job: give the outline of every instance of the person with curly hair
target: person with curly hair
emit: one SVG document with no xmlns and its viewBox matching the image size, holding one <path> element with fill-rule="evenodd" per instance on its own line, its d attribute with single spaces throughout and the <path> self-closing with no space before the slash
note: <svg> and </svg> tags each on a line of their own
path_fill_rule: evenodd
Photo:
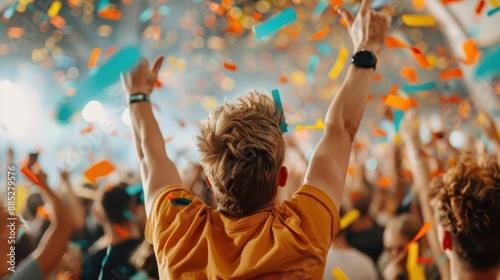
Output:
<svg viewBox="0 0 500 280">
<path fill-rule="evenodd" d="M 451 264 L 451 273 L 452 279 L 500 279 L 500 167 L 495 157 L 486 155 L 478 162 L 467 152 L 444 174 L 434 180 L 431 185 L 430 196 L 432 205 L 439 223 L 438 230 L 438 235 Z"/>
</svg>

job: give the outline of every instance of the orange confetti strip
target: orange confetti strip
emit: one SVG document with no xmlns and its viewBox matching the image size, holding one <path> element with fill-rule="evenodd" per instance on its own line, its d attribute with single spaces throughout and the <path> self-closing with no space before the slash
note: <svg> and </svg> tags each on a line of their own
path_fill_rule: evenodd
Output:
<svg viewBox="0 0 500 280">
<path fill-rule="evenodd" d="M 84 173 L 85 176 L 91 183 L 95 184 L 96 181 L 98 177 L 106 176 L 110 173 L 115 170 L 115 168 L 110 162 L 106 160 L 102 160 L 88 168 Z"/>
<path fill-rule="evenodd" d="M 442 4 L 446 5 L 459 2 L 462 2 L 462 0 L 441 0 Z"/>
<path fill-rule="evenodd" d="M 288 80 L 288 78 L 284 76 L 282 76 L 278 78 L 278 82 L 281 83 L 286 83 Z"/>
<path fill-rule="evenodd" d="M 386 44 L 388 48 L 404 48 L 409 49 L 417 62 L 421 68 L 429 68 L 430 64 L 426 57 L 419 48 L 412 47 L 406 44 L 400 40 L 392 36 L 387 36 L 386 39 Z"/>
<path fill-rule="evenodd" d="M 381 188 L 386 188 L 390 186 L 392 182 L 392 180 L 391 178 L 387 176 L 384 176 L 377 179 L 377 185 Z"/>
<path fill-rule="evenodd" d="M 155 82 L 155 88 L 161 88 L 162 86 L 162 84 L 160 80 L 158 78 Z"/>
<path fill-rule="evenodd" d="M 463 62 L 467 65 L 471 65 L 475 63 L 479 58 L 481 54 L 480 50 L 478 48 L 474 39 L 469 39 L 464 42 L 463 47 L 462 45 L 465 55 L 465 60 L 461 59 L 458 60 L 462 62 Z"/>
<path fill-rule="evenodd" d="M 347 27 L 347 21 L 345 19 L 341 17 L 339 21 L 339 22 L 342 26 Z"/>
<path fill-rule="evenodd" d="M 223 63 L 222 63 L 224 68 L 227 70 L 232 71 L 237 71 L 237 66 L 238 65 L 227 62 L 223 61 Z"/>
<path fill-rule="evenodd" d="M 340 6 L 343 5 L 343 0 L 330 0 L 331 5 L 334 7 Z"/>
<path fill-rule="evenodd" d="M 61 16 L 59 15 L 53 16 L 55 17 L 50 18 L 50 23 L 59 30 L 64 28 L 66 24 L 66 20 Z"/>
<path fill-rule="evenodd" d="M 104 53 L 104 57 L 106 58 L 110 56 L 116 52 L 118 48 L 116 45 L 112 45 L 114 46 L 111 46 L 107 49 L 106 50 Z"/>
<path fill-rule="evenodd" d="M 413 0 L 413 7 L 417 10 L 422 10 L 424 7 L 424 0 Z"/>
<path fill-rule="evenodd" d="M 352 166 L 349 166 L 347 172 L 348 170 L 348 174 L 350 175 L 354 175 L 356 170 L 356 167 Z"/>
<path fill-rule="evenodd" d="M 418 103 L 415 99 L 411 98 L 410 99 L 410 106 L 413 107 L 418 107 Z"/>
<path fill-rule="evenodd" d="M 455 79 L 458 79 L 463 78 L 463 73 L 461 69 L 459 68 L 452 68 L 454 69 L 449 69 L 444 71 L 440 73 L 440 78 L 443 82 L 444 81 Z"/>
<path fill-rule="evenodd" d="M 121 237 L 126 238 L 130 237 L 130 233 L 125 229 L 121 226 L 117 224 L 113 224 L 113 227 L 114 229 Z"/>
<path fill-rule="evenodd" d="M 373 94 L 371 93 L 369 93 L 367 97 L 367 100 L 368 102 L 373 100 Z"/>
<path fill-rule="evenodd" d="M 420 264 L 431 264 L 433 263 L 433 259 L 430 257 L 418 257 L 417 259 L 417 263 Z"/>
<path fill-rule="evenodd" d="M 405 250 L 407 250 L 409 248 L 410 244 L 417 241 L 421 238 L 429 231 L 432 226 L 432 222 L 430 221 L 426 221 L 419 231 L 412 240 L 412 241 L 407 244 L 404 249 Z"/>
<path fill-rule="evenodd" d="M 225 12 L 225 9 L 220 5 L 216 3 L 212 2 L 206 2 L 206 3 L 211 11 L 220 15 L 221 16 L 223 16 Z"/>
<path fill-rule="evenodd" d="M 395 95 L 388 95 L 384 102 L 385 105 L 404 111 L 406 111 L 411 107 L 411 103 L 410 100 L 406 99 L 404 99 Z"/>
<path fill-rule="evenodd" d="M 153 38 L 156 42 L 157 41 L 161 38 L 161 27 L 157 26 L 153 26 L 152 30 L 153 32 Z"/>
<path fill-rule="evenodd" d="M 7 37 L 10 38 L 15 39 L 19 39 L 23 37 L 24 33 L 24 29 L 21 27 L 11 27 L 7 29 Z"/>
<path fill-rule="evenodd" d="M 262 19 L 263 16 L 264 15 L 258 12 L 254 12 L 252 16 L 253 19 L 259 21 Z"/>
<path fill-rule="evenodd" d="M 81 134 L 87 134 L 93 131 L 93 124 L 91 123 L 89 123 L 88 127 L 85 128 L 81 130 Z"/>
<path fill-rule="evenodd" d="M 374 136 L 379 137 L 385 137 L 387 134 L 384 130 L 378 127 L 373 127 L 371 131 Z"/>
<path fill-rule="evenodd" d="M 169 137 L 168 137 L 164 139 L 164 143 L 166 144 L 172 141 L 173 139 L 173 137 L 171 136 Z"/>
<path fill-rule="evenodd" d="M 94 67 L 100 54 L 101 50 L 100 48 L 94 48 L 92 52 L 88 63 L 88 67 L 89 69 Z"/>
<path fill-rule="evenodd" d="M 476 15 L 480 15 L 484 10 L 485 4 L 486 4 L 485 0 L 479 0 L 477 4 L 475 10 Z"/>
<path fill-rule="evenodd" d="M 412 172 L 409 170 L 405 170 L 402 175 L 404 179 L 411 179 L 412 177 Z"/>
<path fill-rule="evenodd" d="M 353 143 L 353 148 L 358 151 L 359 151 L 365 148 L 365 144 L 362 142 L 357 142 Z"/>
<path fill-rule="evenodd" d="M 389 95 L 396 95 L 399 88 L 399 86 L 397 85 L 393 85 L 391 88 L 390 93 L 389 91 Z"/>
<path fill-rule="evenodd" d="M 110 8 L 106 8 L 104 9 L 99 11 L 98 14 L 99 17 L 105 19 L 114 20 L 112 21 L 117 21 L 121 19 L 121 12 L 118 10 Z"/>
<path fill-rule="evenodd" d="M 43 186 L 36 176 L 37 175 L 33 174 L 31 170 L 30 170 L 25 166 L 23 166 L 20 171 L 29 179 L 43 190 L 45 191 L 47 190 L 45 186 Z"/>
<path fill-rule="evenodd" d="M 460 103 L 461 99 L 459 96 L 455 95 L 450 95 L 452 96 L 442 96 L 440 97 L 440 101 L 443 103 L 456 103 L 456 104 Z"/>
<path fill-rule="evenodd" d="M 402 77 L 403 77 L 409 81 L 411 83 L 416 83 L 418 80 L 417 74 L 416 70 L 412 67 L 406 67 L 402 69 L 401 69 L 400 73 Z"/>
<path fill-rule="evenodd" d="M 383 79 L 383 75 L 380 73 L 375 73 L 373 76 L 373 80 L 374 82 L 378 82 L 382 80 Z"/>
<path fill-rule="evenodd" d="M 124 5 L 128 5 L 132 3 L 132 0 L 121 0 L 121 1 Z"/>
<path fill-rule="evenodd" d="M 331 28 L 329 27 L 325 27 L 323 28 L 309 37 L 309 40 L 318 40 L 322 38 L 328 34 L 329 32 L 330 34 Z"/>
<path fill-rule="evenodd" d="M 49 213 L 45 210 L 44 206 L 38 206 L 36 211 L 38 215 L 46 219 L 49 219 L 50 218 Z"/>
<path fill-rule="evenodd" d="M 358 192 L 352 192 L 350 195 L 350 197 L 351 201 L 355 201 L 355 200 L 359 199 L 360 195 L 360 193 Z"/>
<path fill-rule="evenodd" d="M 244 29 L 238 20 L 230 16 L 227 17 L 228 25 L 225 29 L 225 33 L 232 33 L 238 35 L 242 34 L 244 31 Z"/>
</svg>

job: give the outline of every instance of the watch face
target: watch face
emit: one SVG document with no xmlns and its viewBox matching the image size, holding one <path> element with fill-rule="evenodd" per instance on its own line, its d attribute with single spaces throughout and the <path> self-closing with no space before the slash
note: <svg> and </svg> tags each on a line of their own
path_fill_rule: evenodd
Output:
<svg viewBox="0 0 500 280">
<path fill-rule="evenodd" d="M 354 59 L 357 65 L 369 67 L 371 67 L 375 66 L 376 62 L 375 56 L 370 52 L 366 51 L 361 51 L 357 53 L 356 53 L 354 57 Z"/>
</svg>

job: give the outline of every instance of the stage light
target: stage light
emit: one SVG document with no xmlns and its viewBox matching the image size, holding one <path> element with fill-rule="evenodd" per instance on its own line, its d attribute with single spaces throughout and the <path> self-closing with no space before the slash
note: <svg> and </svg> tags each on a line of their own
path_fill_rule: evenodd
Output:
<svg viewBox="0 0 500 280">
<path fill-rule="evenodd" d="M 122 120 L 124 124 L 130 127 L 131 125 L 131 121 L 130 114 L 128 106 L 127 109 L 126 107 L 122 114 Z"/>
<path fill-rule="evenodd" d="M 85 105 L 81 112 L 82 117 L 86 120 L 86 121 L 91 122 L 97 121 L 105 117 L 105 113 L 103 108 L 100 102 L 93 100 L 92 100 Z"/>
</svg>

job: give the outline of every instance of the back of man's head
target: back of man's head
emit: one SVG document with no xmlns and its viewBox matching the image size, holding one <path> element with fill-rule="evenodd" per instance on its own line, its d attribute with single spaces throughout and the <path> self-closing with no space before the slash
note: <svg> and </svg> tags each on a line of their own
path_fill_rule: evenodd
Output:
<svg viewBox="0 0 500 280">
<path fill-rule="evenodd" d="M 243 216 L 253 213 L 271 202 L 276 197 L 279 171 L 283 163 L 285 151 L 285 145 L 280 127 L 280 123 L 285 119 L 282 112 L 276 108 L 274 101 L 269 96 L 252 91 L 236 98 L 234 103 L 227 102 L 214 109 L 207 118 L 201 122 L 201 131 L 198 137 L 201 156 L 201 163 L 210 181 L 213 191 L 221 210 L 234 214 Z"/>
</svg>

